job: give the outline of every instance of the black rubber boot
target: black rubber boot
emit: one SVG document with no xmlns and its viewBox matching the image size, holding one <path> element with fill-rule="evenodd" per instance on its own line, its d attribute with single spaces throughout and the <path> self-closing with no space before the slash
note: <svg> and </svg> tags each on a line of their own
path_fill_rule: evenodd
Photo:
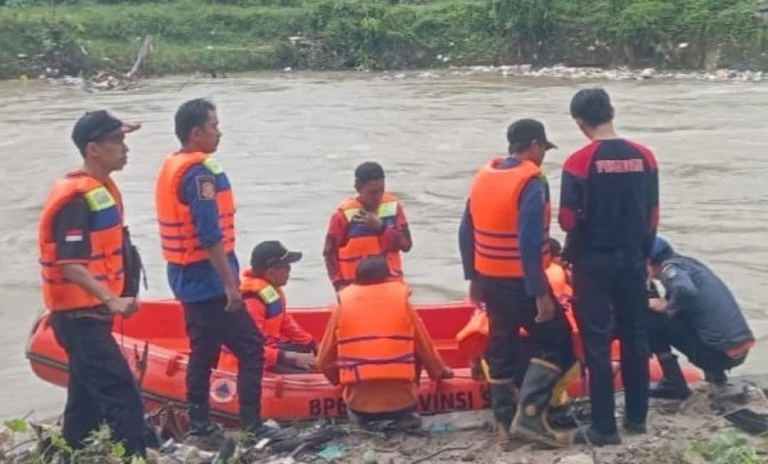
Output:
<svg viewBox="0 0 768 464">
<path fill-rule="evenodd" d="M 727 376 L 723 370 L 719 370 L 715 371 L 705 371 L 705 381 L 709 383 L 713 384 L 717 386 L 721 386 L 726 384 L 728 380 Z"/>
<path fill-rule="evenodd" d="M 556 431 L 550 426 L 547 413 L 554 388 L 563 372 L 555 365 L 539 358 L 532 358 L 523 381 L 520 393 L 520 401 L 512 425 L 512 435 L 535 441 L 551 447 L 558 447 L 567 446 L 571 440 L 570 435 L 564 431 Z"/>
<path fill-rule="evenodd" d="M 647 433 L 647 426 L 645 422 L 635 422 L 629 421 L 625 419 L 623 423 L 623 427 L 626 432 L 631 435 L 639 435 Z"/>
<path fill-rule="evenodd" d="M 590 426 L 586 426 L 575 431 L 572 438 L 572 444 L 587 444 L 595 446 L 616 445 L 621 444 L 621 438 L 617 432 L 615 432 L 608 434 L 604 434 L 597 431 Z"/>
<path fill-rule="evenodd" d="M 517 393 L 517 389 L 513 379 L 492 379 L 489 381 L 491 394 L 491 405 L 499 440 L 502 441 L 509 441 L 510 437 L 509 432 L 516 411 Z"/>
<path fill-rule="evenodd" d="M 210 420 L 209 413 L 209 407 L 206 403 L 205 405 L 190 405 L 189 410 L 190 428 L 187 438 L 186 443 L 207 451 L 216 451 L 223 444 L 226 437 L 224 429 Z"/>
<path fill-rule="evenodd" d="M 513 378 L 495 379 L 491 377 L 489 365 L 485 359 L 481 359 L 480 366 L 484 376 L 489 385 L 491 394 L 491 408 L 494 416 L 495 426 L 498 436 L 500 442 L 506 442 L 510 440 L 509 432 L 513 418 L 515 414 L 518 395 L 518 391 Z"/>
<path fill-rule="evenodd" d="M 689 397 L 691 392 L 688 387 L 680 366 L 675 355 L 671 353 L 661 353 L 656 355 L 663 373 L 662 380 L 656 385 L 650 387 L 649 394 L 650 398 L 677 399 L 681 400 Z"/>
<path fill-rule="evenodd" d="M 267 438 L 274 442 L 290 439 L 297 435 L 297 430 L 289 428 L 285 430 L 278 428 L 268 426 L 263 423 L 260 417 L 260 412 L 255 406 L 244 406 L 240 408 L 241 428 L 245 434 L 245 440 L 246 444 L 254 444 L 260 439 Z"/>
</svg>

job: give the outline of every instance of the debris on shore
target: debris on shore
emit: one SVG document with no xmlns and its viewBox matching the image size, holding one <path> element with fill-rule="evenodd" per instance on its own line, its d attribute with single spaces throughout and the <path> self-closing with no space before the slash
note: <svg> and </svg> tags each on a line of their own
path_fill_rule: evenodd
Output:
<svg viewBox="0 0 768 464">
<path fill-rule="evenodd" d="M 427 78 L 436 78 L 444 76 L 466 76 L 487 74 L 491 75 L 495 74 L 510 78 L 515 77 L 551 79 L 584 80 L 635 81 L 668 79 L 716 82 L 768 82 L 768 74 L 761 71 L 743 71 L 728 69 L 719 69 L 711 72 L 703 71 L 678 71 L 658 70 L 653 68 L 633 69 L 626 67 L 612 68 L 570 67 L 562 65 L 556 65 L 548 67 L 535 67 L 529 64 L 516 65 L 488 66 L 453 67 L 425 71 L 395 72 L 384 73 L 384 79 L 398 79 L 414 77 Z"/>
<path fill-rule="evenodd" d="M 687 464 L 767 464 L 768 443 L 762 434 L 768 426 L 768 404 L 764 388 L 752 382 L 734 381 L 725 389 L 715 390 L 703 384 L 695 386 L 693 395 L 684 401 L 653 401 L 648 422 L 648 434 L 636 436 L 624 435 L 622 445 L 599 448 L 583 445 L 554 450 L 543 449 L 531 443 L 517 442 L 499 444 L 491 430 L 491 411 L 456 412 L 423 417 L 423 429 L 408 434 L 388 429 L 387 424 L 365 430 L 355 429 L 348 425 L 323 421 L 291 427 L 297 432 L 294 439 L 272 444 L 265 440 L 245 448 L 238 439 L 231 438 L 217 451 L 199 449 L 171 437 L 160 435 L 165 442 L 151 452 L 147 462 L 200 464 L 247 463 L 289 464 L 314 463 L 359 464 L 424 464 L 442 462 L 469 462 L 477 464 Z M 29 423 L 21 419 L 7 422 L 0 436 L 0 462 L 12 464 L 50 463 L 55 451 L 65 448 L 56 426 Z M 109 443 L 105 432 L 101 431 L 84 453 L 72 463 L 89 462 L 119 463 L 120 447 Z M 751 427 L 744 417 L 759 418 L 763 427 Z M 617 408 L 621 409 L 620 395 Z"/>
<path fill-rule="evenodd" d="M 154 40 L 152 35 L 146 35 L 143 40 L 135 61 L 131 69 L 127 72 L 122 72 L 114 70 L 102 70 L 87 78 L 67 76 L 62 77 L 58 77 L 58 70 L 47 70 L 46 74 L 39 77 L 47 79 L 51 83 L 63 85 L 75 85 L 90 93 L 114 90 L 119 90 L 126 91 L 142 87 L 140 80 L 141 73 L 144 68 L 147 58 L 151 54 L 154 49 Z"/>
</svg>

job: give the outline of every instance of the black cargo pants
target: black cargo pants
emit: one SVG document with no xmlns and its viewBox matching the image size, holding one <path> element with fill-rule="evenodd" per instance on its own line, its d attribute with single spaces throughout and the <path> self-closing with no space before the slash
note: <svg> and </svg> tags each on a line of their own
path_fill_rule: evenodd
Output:
<svg viewBox="0 0 768 464">
<path fill-rule="evenodd" d="M 246 416 L 248 420 L 260 421 L 261 390 L 264 338 L 245 309 L 234 312 L 223 311 L 227 301 L 225 295 L 198 302 L 183 303 L 186 321 L 186 327 L 191 349 L 186 379 L 187 389 L 187 401 L 192 407 L 190 411 L 191 420 L 197 422 L 207 421 L 208 418 L 211 370 L 217 365 L 222 345 L 226 346 L 238 359 L 239 371 L 237 379 L 237 393 L 242 420 Z M 254 424 L 240 424 L 246 428 Z"/>
<path fill-rule="evenodd" d="M 574 262 L 573 275 L 574 293 L 573 306 L 585 353 L 585 361 L 589 374 L 592 426 L 598 433 L 607 434 L 616 433 L 614 381 L 610 348 L 616 333 L 621 343 L 621 373 L 625 389 L 626 419 L 634 423 L 646 422 L 648 407 L 649 383 L 649 363 L 648 320 L 649 312 L 646 282 L 647 271 L 643 259 L 628 260 L 612 252 L 581 253 Z"/>
<path fill-rule="evenodd" d="M 91 433 L 99 428 L 102 420 L 106 420 L 115 441 L 122 442 L 127 456 L 146 456 L 144 407 L 134 376 L 113 336 L 111 319 L 86 316 L 73 317 L 74 314 L 56 313 L 50 317 L 50 323 L 57 341 L 65 350 L 69 358 L 69 379 L 62 431 L 63 437 L 73 449 L 83 448 L 85 440 Z"/>
<path fill-rule="evenodd" d="M 479 277 L 482 281 L 483 289 L 483 298 L 489 319 L 489 343 L 486 354 L 491 377 L 495 379 L 514 379 L 517 386 L 521 385 L 531 357 L 538 357 L 554 364 L 563 369 L 567 369 L 575 360 L 572 341 L 572 330 L 562 307 L 554 296 L 555 316 L 552 320 L 540 324 L 534 321 L 538 312 L 535 298 L 526 295 L 525 283 L 523 279 Z M 530 336 L 522 341 L 519 333 L 523 326 Z"/>
<path fill-rule="evenodd" d="M 683 315 L 672 317 L 651 311 L 650 318 L 650 344 L 652 352 L 656 354 L 671 352 L 671 346 L 685 355 L 689 361 L 707 373 L 722 373 L 743 363 L 746 358 L 746 354 L 735 358 L 728 356 L 725 352 L 711 347 L 703 343 L 698 336 L 691 321 Z"/>
</svg>

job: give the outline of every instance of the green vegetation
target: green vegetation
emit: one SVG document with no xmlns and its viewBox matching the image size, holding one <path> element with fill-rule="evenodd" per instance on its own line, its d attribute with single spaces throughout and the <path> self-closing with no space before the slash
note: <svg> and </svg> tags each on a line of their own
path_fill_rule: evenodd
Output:
<svg viewBox="0 0 768 464">
<path fill-rule="evenodd" d="M 361 67 L 379 69 L 457 65 L 527 63 L 608 66 L 622 65 L 696 69 L 712 65 L 759 69 L 768 68 L 768 32 L 756 13 L 756 0 L 274 0 L 116 0 L 80 1 L 6 0 L 0 11 L 0 78 L 15 78 L 24 73 L 34 78 L 50 66 L 68 74 L 130 69 L 144 36 L 152 35 L 156 45 L 146 64 L 145 73 L 156 74 L 197 71 L 235 71 L 272 68 L 333 69 Z"/>
<path fill-rule="evenodd" d="M 715 464 L 768 464 L 768 459 L 758 453 L 754 446 L 749 442 L 745 436 L 740 434 L 735 429 L 730 429 L 709 440 L 694 443 L 692 447 L 693 451 L 704 457 L 706 461 Z"/>
<path fill-rule="evenodd" d="M 52 462 L 56 453 L 67 458 L 71 464 L 93 464 L 107 462 L 120 462 L 128 457 L 122 444 L 112 442 L 109 438 L 108 428 L 104 427 L 92 434 L 87 440 L 86 446 L 82 449 L 74 450 L 67 444 L 56 427 L 48 426 L 43 426 L 31 423 L 23 419 L 12 419 L 4 422 L 3 426 L 0 430 L 0 462 L 8 464 L 41 464 Z M 131 464 L 146 464 L 146 460 L 134 456 L 129 459 Z"/>
</svg>

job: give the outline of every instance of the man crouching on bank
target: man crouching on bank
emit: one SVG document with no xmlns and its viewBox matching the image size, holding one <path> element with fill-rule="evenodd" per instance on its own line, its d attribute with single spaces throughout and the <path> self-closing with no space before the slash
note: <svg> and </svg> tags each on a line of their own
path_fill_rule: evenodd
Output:
<svg viewBox="0 0 768 464">
<path fill-rule="evenodd" d="M 416 412 L 419 394 L 417 381 L 421 374 L 416 361 L 426 369 L 432 380 L 452 378 L 454 373 L 446 367 L 436 350 L 422 322 L 409 301 L 411 291 L 407 285 L 393 280 L 385 259 L 377 256 L 364 259 L 357 267 L 355 283 L 338 292 L 339 306 L 332 314 L 319 349 L 317 365 L 332 384 L 344 386 L 342 394 L 351 423 L 361 426 L 374 421 L 394 420 L 398 429 L 418 429 L 421 425 L 420 417 Z"/>
</svg>

